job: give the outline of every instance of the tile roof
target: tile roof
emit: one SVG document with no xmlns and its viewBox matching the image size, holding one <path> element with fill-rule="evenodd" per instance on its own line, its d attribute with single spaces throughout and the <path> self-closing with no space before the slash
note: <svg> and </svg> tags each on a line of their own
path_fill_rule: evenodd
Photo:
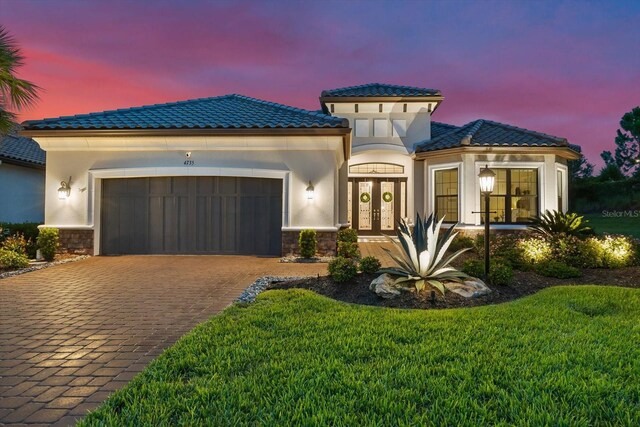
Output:
<svg viewBox="0 0 640 427">
<path fill-rule="evenodd" d="M 45 153 L 35 141 L 31 138 L 8 134 L 10 135 L 0 136 L 0 160 L 5 160 L 9 161 L 13 160 L 25 163 L 30 163 L 39 166 L 45 166 Z"/>
<path fill-rule="evenodd" d="M 515 146 L 532 147 L 536 146 L 543 147 L 567 147 L 575 151 L 574 146 L 568 144 L 566 139 L 497 122 L 480 119 L 443 133 L 434 136 L 429 140 L 416 144 L 416 152 L 426 152 L 465 146 Z"/>
<path fill-rule="evenodd" d="M 443 134 L 459 128 L 459 127 L 454 125 L 438 122 L 432 121 L 431 124 L 431 139 L 432 139 Z"/>
<path fill-rule="evenodd" d="M 94 113 L 38 120 L 30 120 L 23 123 L 24 130 L 81 129 L 232 129 L 260 128 L 265 129 L 288 128 L 349 128 L 348 120 L 323 114 L 319 112 L 306 110 L 235 94 L 221 96 L 107 111 Z"/>
<path fill-rule="evenodd" d="M 441 92 L 435 89 L 422 88 L 407 86 L 377 83 L 366 84 L 321 91 L 321 98 L 328 97 L 413 97 L 440 96 Z"/>
</svg>

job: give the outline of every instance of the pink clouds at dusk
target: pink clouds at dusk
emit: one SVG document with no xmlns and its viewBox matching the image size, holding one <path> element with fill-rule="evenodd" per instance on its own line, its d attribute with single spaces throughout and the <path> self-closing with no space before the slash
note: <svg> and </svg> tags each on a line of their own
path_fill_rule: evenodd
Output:
<svg viewBox="0 0 640 427">
<path fill-rule="evenodd" d="M 637 1 L 601 2 L 469 2 L 465 1 L 345 2 L 235 2 L 155 1 L 151 2 L 25 1 L 0 0 L 0 21 L 17 40 L 28 60 L 19 75 L 44 88 L 38 105 L 20 115 L 21 120 L 66 115 L 230 93 L 238 93 L 310 109 L 317 109 L 320 90 L 375 81 L 441 89 L 446 99 L 433 119 L 458 125 L 477 118 L 492 119 L 561 136 L 581 146 L 590 161 L 600 164 L 599 152 L 611 148 L 621 115 L 640 104 L 640 5 Z"/>
</svg>

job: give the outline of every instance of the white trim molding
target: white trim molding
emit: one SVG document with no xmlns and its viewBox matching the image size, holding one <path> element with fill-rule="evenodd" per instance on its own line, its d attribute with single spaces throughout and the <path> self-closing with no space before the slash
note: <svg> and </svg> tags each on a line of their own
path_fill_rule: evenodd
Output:
<svg viewBox="0 0 640 427">
<path fill-rule="evenodd" d="M 441 170 L 457 169 L 458 177 L 458 222 L 462 222 L 462 208 L 463 204 L 462 201 L 464 197 L 463 192 L 463 185 L 464 175 L 462 172 L 462 166 L 463 162 L 458 161 L 456 162 L 444 163 L 429 165 L 427 166 L 428 170 L 427 186 L 428 190 L 428 201 L 427 212 L 431 213 L 435 212 L 435 172 Z"/>
</svg>

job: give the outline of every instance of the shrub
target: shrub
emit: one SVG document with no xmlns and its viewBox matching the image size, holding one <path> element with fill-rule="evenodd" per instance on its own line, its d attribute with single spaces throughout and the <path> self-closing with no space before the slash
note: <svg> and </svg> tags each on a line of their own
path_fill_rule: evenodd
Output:
<svg viewBox="0 0 640 427">
<path fill-rule="evenodd" d="M 597 239 L 602 250 L 602 263 L 605 268 L 617 268 L 629 266 L 633 263 L 634 254 L 631 240 L 626 236 L 614 236 L 608 235 Z"/>
<path fill-rule="evenodd" d="M 317 235 L 315 230 L 309 229 L 301 230 L 299 234 L 298 242 L 300 253 L 303 258 L 311 258 L 315 256 L 317 249 Z"/>
<path fill-rule="evenodd" d="M 624 236 L 616 236 L 609 235 L 601 237 L 592 237 L 578 243 L 579 253 L 580 254 L 577 262 L 571 265 L 578 267 L 591 268 L 618 268 L 633 265 L 635 261 L 634 244 L 631 238 Z"/>
<path fill-rule="evenodd" d="M 558 235 L 549 239 L 548 241 L 551 247 L 551 259 L 561 262 L 574 267 L 582 267 L 587 261 L 583 259 L 583 255 L 580 250 L 583 240 L 575 236 L 565 235 Z"/>
<path fill-rule="evenodd" d="M 360 269 L 361 272 L 367 274 L 373 274 L 377 272 L 381 268 L 381 264 L 379 260 L 372 256 L 368 256 L 361 259 L 359 263 Z"/>
<path fill-rule="evenodd" d="M 559 211 L 547 211 L 538 218 L 532 218 L 529 228 L 533 231 L 544 236 L 551 236 L 559 234 L 574 235 L 572 236 L 584 237 L 589 235 L 593 235 L 593 230 L 587 225 L 588 221 L 576 213 L 566 213 Z"/>
<path fill-rule="evenodd" d="M 474 248 L 475 242 L 471 237 L 461 235 L 457 235 L 451 243 L 447 251 L 454 252 L 463 249 L 470 248 Z"/>
<path fill-rule="evenodd" d="M 472 277 L 479 278 L 484 278 L 484 260 L 470 259 L 464 262 L 462 266 L 461 271 Z"/>
<path fill-rule="evenodd" d="M 525 260 L 524 253 L 519 244 L 520 240 L 530 237 L 521 233 L 497 233 L 490 235 L 490 254 L 492 259 L 499 258 L 510 264 L 514 268 L 523 270 L 531 268 L 530 261 Z M 482 259 L 484 256 L 484 235 L 477 235 L 475 241 L 475 247 Z"/>
<path fill-rule="evenodd" d="M 354 229 L 350 228 L 346 228 L 339 231 L 337 237 L 337 242 L 357 243 L 358 239 L 357 231 Z"/>
<path fill-rule="evenodd" d="M 360 253 L 358 243 L 346 242 L 338 241 L 338 256 L 346 258 L 360 258 Z"/>
<path fill-rule="evenodd" d="M 495 285 L 504 286 L 508 285 L 512 282 L 513 278 L 513 268 L 507 263 L 501 260 L 497 260 L 490 266 L 490 270 L 489 279 L 491 284 Z"/>
<path fill-rule="evenodd" d="M 522 252 L 521 253 L 522 259 L 524 263 L 531 265 L 550 259 L 552 255 L 552 248 L 550 243 L 546 239 L 539 237 L 533 237 L 520 240 L 517 245 Z"/>
<path fill-rule="evenodd" d="M 536 273 L 548 277 L 553 277 L 563 279 L 579 277 L 582 275 L 581 271 L 577 268 L 568 265 L 562 262 L 554 260 L 548 260 L 536 264 L 535 269 Z"/>
<path fill-rule="evenodd" d="M 14 236 L 20 234 L 23 236 L 26 241 L 26 250 L 28 257 L 35 258 L 36 255 L 37 245 L 36 241 L 38 236 L 38 223 L 0 223 L 0 242 L 10 236 Z"/>
<path fill-rule="evenodd" d="M 335 282 L 340 283 L 346 282 L 352 279 L 356 276 L 358 268 L 354 259 L 341 257 L 337 257 L 329 262 L 328 267 L 329 275 Z"/>
<path fill-rule="evenodd" d="M 10 251 L 22 255 L 27 256 L 27 242 L 22 234 L 18 233 L 18 234 L 7 237 L 2 243 L 2 249 L 6 251 Z"/>
<path fill-rule="evenodd" d="M 510 284 L 513 278 L 513 268 L 501 259 L 490 259 L 490 265 L 489 280 L 490 284 L 502 286 Z M 471 259 L 464 262 L 461 270 L 469 276 L 484 279 L 484 260 L 479 260 Z"/>
<path fill-rule="evenodd" d="M 3 249 L 0 249 L 0 267 L 8 269 L 21 268 L 27 267 L 29 264 L 29 260 L 25 254 Z"/>
<path fill-rule="evenodd" d="M 55 257 L 56 250 L 58 249 L 59 243 L 59 232 L 57 228 L 41 228 L 37 239 L 37 243 L 43 257 L 47 261 L 53 261 Z"/>
</svg>

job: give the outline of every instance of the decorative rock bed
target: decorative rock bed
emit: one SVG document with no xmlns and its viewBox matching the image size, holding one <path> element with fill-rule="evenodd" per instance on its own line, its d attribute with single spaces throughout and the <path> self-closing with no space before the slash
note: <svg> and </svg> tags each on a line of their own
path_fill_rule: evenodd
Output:
<svg viewBox="0 0 640 427">
<path fill-rule="evenodd" d="M 66 264 L 66 263 L 78 261 L 84 259 L 91 257 L 87 255 L 81 255 L 73 257 L 66 258 L 50 262 L 35 262 L 24 268 L 0 273 L 0 279 L 2 279 L 19 275 L 43 269 L 57 265 Z"/>
<path fill-rule="evenodd" d="M 243 303 L 250 303 L 254 301 L 259 293 L 263 292 L 266 288 L 273 284 L 296 280 L 301 280 L 307 278 L 305 277 L 293 276 L 289 277 L 277 276 L 265 276 L 259 278 L 252 284 L 246 288 L 242 293 L 235 301 Z"/>
</svg>

